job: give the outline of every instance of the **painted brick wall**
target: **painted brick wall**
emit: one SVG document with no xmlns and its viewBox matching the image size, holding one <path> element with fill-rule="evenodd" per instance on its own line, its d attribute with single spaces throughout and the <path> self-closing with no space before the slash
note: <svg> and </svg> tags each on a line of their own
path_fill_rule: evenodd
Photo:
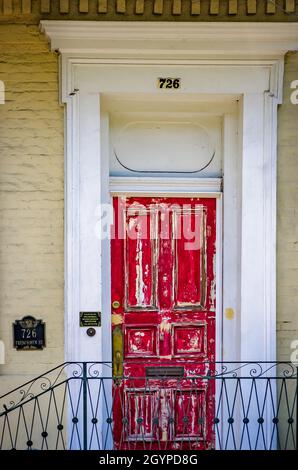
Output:
<svg viewBox="0 0 298 470">
<path fill-rule="evenodd" d="M 298 148 L 297 144 L 298 134 L 298 106 L 291 103 L 290 96 L 293 91 L 290 87 L 291 82 L 298 79 L 298 52 L 286 55 L 285 68 L 284 93 L 284 101 L 279 110 L 278 117 L 278 197 L 277 264 L 277 320 L 278 354 L 279 360 L 290 360 L 291 342 L 298 339 Z"/>
<path fill-rule="evenodd" d="M 63 208 L 64 204 L 63 183 L 63 130 L 64 112 L 58 101 L 58 59 L 56 55 L 49 52 L 47 41 L 39 33 L 38 26 L 2 25 L 0 29 L 0 79 L 6 83 L 6 104 L 0 106 L 0 211 L 1 215 L 0 232 L 0 339 L 4 341 L 6 348 L 6 364 L 0 368 L 2 388 L 10 388 L 15 380 L 20 384 L 23 378 L 14 378 L 9 374 L 30 374 L 42 372 L 63 361 L 64 326 L 63 313 Z M 29 313 L 46 321 L 47 348 L 39 352 L 25 352 L 17 351 L 12 348 L 12 322 Z"/>
</svg>

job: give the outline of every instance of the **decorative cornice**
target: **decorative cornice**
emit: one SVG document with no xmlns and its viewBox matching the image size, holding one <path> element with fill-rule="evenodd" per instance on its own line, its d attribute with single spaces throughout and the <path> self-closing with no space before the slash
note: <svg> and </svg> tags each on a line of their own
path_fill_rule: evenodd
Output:
<svg viewBox="0 0 298 470">
<path fill-rule="evenodd" d="M 298 0 L 292 0 L 75 0 L 1 0 L 0 5 L 0 22 L 34 24 L 38 24 L 40 20 L 72 20 L 135 21 L 212 21 L 249 22 L 253 21 L 268 22 L 298 22 Z"/>
<path fill-rule="evenodd" d="M 67 81 L 72 77 L 70 71 L 73 65 L 84 64 L 133 63 L 162 64 L 177 64 L 206 66 L 210 65 L 248 68 L 253 67 L 266 68 L 270 76 L 269 85 L 267 90 L 268 95 L 275 98 L 279 104 L 282 100 L 282 83 L 284 55 L 289 51 L 298 50 L 298 29 L 296 24 L 272 23 L 251 23 L 241 24 L 224 22 L 220 23 L 205 22 L 195 23 L 146 22 L 141 24 L 136 22 L 121 22 L 41 21 L 40 25 L 41 31 L 45 33 L 49 40 L 53 50 L 59 51 L 62 55 L 61 65 L 63 75 L 67 77 L 61 90 L 61 99 L 64 103 L 76 85 Z"/>
<path fill-rule="evenodd" d="M 58 50 L 63 53 L 84 55 L 93 53 L 101 57 L 109 57 L 111 53 L 128 58 L 137 56 L 141 58 L 167 58 L 200 59 L 219 58 L 223 57 L 255 60 L 259 58 L 281 57 L 288 51 L 298 50 L 298 29 L 296 24 L 272 23 L 251 23 L 241 24 L 201 22 L 197 23 L 183 23 L 175 24 L 168 22 L 147 22 L 141 24 L 137 22 L 117 22 L 41 21 L 41 31 L 45 33 L 50 41 L 53 50 Z"/>
</svg>

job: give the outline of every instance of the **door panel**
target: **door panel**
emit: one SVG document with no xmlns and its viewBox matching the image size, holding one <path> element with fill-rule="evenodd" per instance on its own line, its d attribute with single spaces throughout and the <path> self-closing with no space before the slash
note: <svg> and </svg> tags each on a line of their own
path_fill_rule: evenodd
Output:
<svg viewBox="0 0 298 470">
<path fill-rule="evenodd" d="M 158 357 L 159 353 L 158 342 L 158 335 L 157 326 L 147 325 L 149 326 L 143 325 L 141 326 L 137 324 L 136 325 L 126 326 L 124 330 L 125 345 L 124 356 L 126 359 L 131 358 Z"/>
<path fill-rule="evenodd" d="M 206 390 L 202 389 L 195 390 L 197 391 L 189 390 L 183 390 L 179 391 L 175 390 L 174 402 L 175 416 L 175 440 L 183 439 L 198 440 L 203 441 L 205 437 L 204 415 L 206 417 Z M 185 416 L 189 418 L 186 421 Z"/>
<path fill-rule="evenodd" d="M 206 282 L 204 259 L 206 252 L 205 241 L 206 224 L 205 207 L 200 205 L 192 210 L 178 211 L 173 212 L 174 224 L 174 231 L 173 236 L 175 248 L 174 249 L 174 267 L 175 281 L 174 285 L 175 297 L 175 308 L 180 309 L 180 308 L 195 309 L 204 307 Z"/>
<path fill-rule="evenodd" d="M 199 323 L 178 323 L 172 325 L 172 357 L 183 357 L 187 358 L 192 357 L 196 357 L 207 358 L 207 322 L 201 322 Z"/>
<path fill-rule="evenodd" d="M 216 200 L 211 198 L 184 198 L 128 197 L 114 199 L 115 220 L 111 245 L 112 261 L 112 326 L 115 333 L 113 360 L 119 361 L 113 370 L 119 371 L 114 386 L 113 422 L 115 447 L 119 449 L 149 448 L 158 449 L 212 448 L 214 444 L 213 426 L 215 389 L 213 381 L 205 379 L 215 359 L 215 280 Z"/>
<path fill-rule="evenodd" d="M 126 289 L 125 302 L 126 310 L 139 309 L 151 309 L 155 307 L 155 270 L 156 264 L 154 259 L 156 252 L 156 238 L 152 237 L 150 232 L 154 229 L 154 221 L 152 215 L 155 216 L 149 211 L 144 211 L 136 205 L 125 211 L 125 221 L 127 233 L 124 250 L 125 250 L 124 266 L 125 272 Z"/>
</svg>

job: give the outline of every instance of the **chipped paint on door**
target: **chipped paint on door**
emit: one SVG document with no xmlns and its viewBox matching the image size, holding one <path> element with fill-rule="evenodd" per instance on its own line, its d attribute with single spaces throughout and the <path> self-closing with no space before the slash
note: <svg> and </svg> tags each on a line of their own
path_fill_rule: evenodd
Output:
<svg viewBox="0 0 298 470">
<path fill-rule="evenodd" d="M 119 199 L 114 197 L 115 222 L 113 229 L 114 236 L 111 243 L 112 253 L 112 303 L 119 305 L 116 312 L 112 310 L 112 328 L 121 328 L 123 340 L 124 379 L 115 381 L 114 389 L 113 424 L 115 447 L 119 449 L 143 449 L 146 442 L 151 449 L 205 449 L 214 447 L 213 420 L 215 409 L 215 382 L 204 379 L 212 365 L 205 363 L 215 361 L 215 278 L 216 200 L 212 198 L 168 198 L 128 197 Z M 152 369 L 182 367 L 183 377 L 173 376 L 161 377 L 157 375 L 146 379 L 146 369 L 149 365 Z"/>
</svg>

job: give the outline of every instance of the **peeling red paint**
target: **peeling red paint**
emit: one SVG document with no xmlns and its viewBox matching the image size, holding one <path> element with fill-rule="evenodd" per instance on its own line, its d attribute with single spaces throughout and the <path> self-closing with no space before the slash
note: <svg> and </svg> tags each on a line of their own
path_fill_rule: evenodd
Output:
<svg viewBox="0 0 298 470">
<path fill-rule="evenodd" d="M 131 197 L 119 202 L 125 209 L 125 215 L 118 217 L 118 199 L 114 198 L 115 218 L 114 233 L 122 233 L 124 227 L 128 236 L 124 239 L 118 236 L 112 240 L 112 301 L 120 301 L 120 306 L 117 310 L 117 317 L 122 317 L 122 322 L 118 321 L 122 328 L 124 349 L 123 354 L 125 379 L 114 386 L 114 433 L 115 447 L 124 449 L 144 448 L 144 440 L 150 443 L 150 448 L 184 449 L 190 447 L 194 449 L 211 448 L 214 444 L 214 437 L 211 427 L 214 415 L 214 384 L 203 379 L 192 380 L 170 378 L 161 381 L 157 377 L 145 380 L 146 366 L 184 366 L 185 377 L 206 374 L 209 367 L 201 362 L 215 360 L 215 278 L 216 200 L 211 198 L 157 198 Z M 123 418 L 127 419 L 127 426 L 123 427 Z M 173 424 L 169 418 L 169 413 L 173 419 Z"/>
</svg>

